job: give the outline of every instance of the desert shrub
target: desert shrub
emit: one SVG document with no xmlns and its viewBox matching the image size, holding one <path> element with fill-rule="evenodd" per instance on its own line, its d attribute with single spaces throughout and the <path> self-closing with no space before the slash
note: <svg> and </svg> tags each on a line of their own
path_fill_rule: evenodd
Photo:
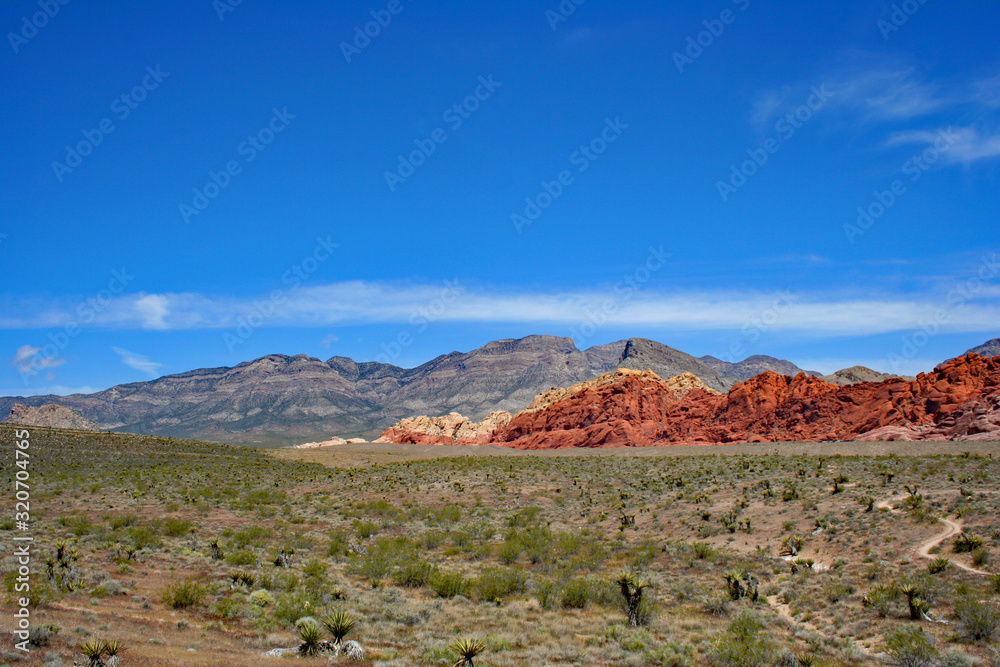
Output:
<svg viewBox="0 0 1000 667">
<path fill-rule="evenodd" d="M 414 588 L 418 588 L 426 585 L 437 570 L 433 564 L 426 561 L 416 560 L 402 564 L 396 572 L 394 578 L 397 584 L 405 587 Z"/>
<path fill-rule="evenodd" d="M 728 615 L 731 605 L 731 601 L 728 595 L 714 595 L 707 598 L 701 606 L 704 612 L 714 616 L 723 616 Z"/>
<path fill-rule="evenodd" d="M 751 610 L 745 610 L 738 615 L 716 639 L 710 652 L 710 656 L 716 664 L 734 667 L 764 667 L 776 661 L 778 648 L 760 619 Z"/>
<path fill-rule="evenodd" d="M 1000 573 L 996 573 L 989 576 L 989 580 L 993 588 L 994 592 L 1000 594 Z"/>
<path fill-rule="evenodd" d="M 899 667 L 928 667 L 933 664 L 938 655 L 933 639 L 921 628 L 913 626 L 907 626 L 886 635 L 885 640 L 885 652 L 890 658 L 893 664 Z"/>
<path fill-rule="evenodd" d="M 470 583 L 461 573 L 455 572 L 449 572 L 441 571 L 432 576 L 429 582 L 431 588 L 439 597 L 450 598 L 460 595 L 465 595 L 468 591 L 470 587 Z"/>
<path fill-rule="evenodd" d="M 247 609 L 245 605 L 232 598 L 222 598 L 209 607 L 210 612 L 221 618 L 230 619 L 242 617 L 247 615 Z"/>
<path fill-rule="evenodd" d="M 162 530 L 164 534 L 170 537 L 180 537 L 188 534 L 193 527 L 192 522 L 174 517 L 170 517 L 162 521 Z"/>
<path fill-rule="evenodd" d="M 275 603 L 275 599 L 267 589 L 259 589 L 252 592 L 249 597 L 251 603 L 259 607 L 267 607 L 272 605 Z"/>
<path fill-rule="evenodd" d="M 224 559 L 227 564 L 234 566 L 250 566 L 255 565 L 257 558 L 254 553 L 247 550 L 238 550 L 230 553 Z"/>
<path fill-rule="evenodd" d="M 971 596 L 964 596 L 955 602 L 955 612 L 968 636 L 976 641 L 982 641 L 990 639 L 996 632 L 1000 623 L 1000 611 L 994 603 L 981 601 Z"/>
<path fill-rule="evenodd" d="M 548 579 L 540 579 L 535 582 L 533 589 L 533 593 L 541 608 L 547 610 L 555 608 L 559 600 L 559 589 L 558 585 L 554 580 Z"/>
<path fill-rule="evenodd" d="M 698 559 L 712 559 L 717 553 L 716 549 L 709 544 L 697 541 L 692 544 L 695 555 Z"/>
<path fill-rule="evenodd" d="M 117 531 L 124 528 L 138 525 L 141 521 L 141 519 L 138 515 L 131 513 L 127 513 L 122 515 L 104 515 L 103 517 L 112 531 Z"/>
<path fill-rule="evenodd" d="M 516 562 L 520 556 L 523 550 L 522 543 L 518 540 L 512 540 L 508 539 L 498 548 L 497 555 L 502 564 L 510 565 Z"/>
<path fill-rule="evenodd" d="M 828 602 L 835 603 L 843 599 L 847 598 L 855 592 L 855 588 L 851 584 L 842 582 L 830 582 L 823 587 L 823 593 Z"/>
<path fill-rule="evenodd" d="M 170 585 L 163 591 L 162 598 L 163 603 L 175 609 L 193 606 L 200 604 L 202 600 L 208 592 L 206 587 L 200 583 L 192 579 L 187 579 Z"/>
<path fill-rule="evenodd" d="M 874 587 L 863 597 L 862 602 L 864 606 L 873 609 L 879 617 L 886 617 L 890 611 L 894 601 L 898 598 L 899 593 L 894 586 L 888 586 L 879 584 Z"/>
<path fill-rule="evenodd" d="M 366 520 L 356 520 L 353 522 L 353 526 L 356 536 L 360 539 L 367 539 L 378 533 L 380 528 L 378 524 L 372 521 Z"/>
<path fill-rule="evenodd" d="M 293 624 L 300 619 L 309 615 L 315 608 L 314 601 L 308 595 L 301 591 L 294 591 L 280 594 L 275 601 L 274 610 L 274 617 L 289 624 Z"/>
<path fill-rule="evenodd" d="M 594 585 L 591 579 L 584 577 L 577 577 L 569 580 L 565 585 L 562 592 L 560 603 L 562 607 L 567 608 L 584 609 L 591 600 L 594 594 Z"/>
<path fill-rule="evenodd" d="M 429 550 L 436 549 L 444 542 L 447 537 L 446 533 L 440 530 L 431 530 L 420 533 L 419 542 L 422 547 Z"/>
<path fill-rule="evenodd" d="M 128 531 L 129 540 L 136 550 L 160 548 L 162 545 L 162 541 L 157 533 L 151 528 L 147 526 L 131 526 Z"/>
<path fill-rule="evenodd" d="M 947 558 L 941 557 L 933 560 L 928 563 L 928 572 L 931 574 L 938 574 L 944 572 L 950 565 L 950 560 Z"/>
<path fill-rule="evenodd" d="M 357 573 L 367 578 L 374 584 L 381 583 L 398 564 L 416 560 L 416 550 L 411 542 L 404 537 L 383 537 L 377 539 L 368 549 L 366 554 L 357 558 L 351 569 Z"/>
<path fill-rule="evenodd" d="M 82 537 L 90 534 L 94 531 L 94 527 L 88 517 L 84 516 L 75 516 L 73 517 L 62 517 L 58 520 L 59 524 L 67 528 L 69 532 L 78 537 Z M 12 524 L 11 528 L 15 527 Z"/>
<path fill-rule="evenodd" d="M 231 537 L 233 546 L 240 549 L 250 546 L 263 546 L 272 535 L 272 531 L 264 526 L 259 524 L 253 524 L 240 529 L 234 532 Z"/>
<path fill-rule="evenodd" d="M 327 554 L 330 558 L 340 560 L 350 554 L 350 541 L 346 530 L 339 529 L 331 532 L 328 543 Z"/>
<path fill-rule="evenodd" d="M 982 538 L 975 535 L 963 532 L 955 537 L 952 543 L 953 549 L 955 553 L 970 553 L 982 547 L 984 543 Z"/>
<path fill-rule="evenodd" d="M 986 548 L 982 547 L 974 549 L 971 553 L 972 561 L 975 566 L 981 567 L 987 565 L 989 562 L 989 553 Z"/>
<path fill-rule="evenodd" d="M 488 570 L 475 579 L 474 587 L 480 599 L 486 601 L 494 601 L 499 600 L 510 595 L 524 592 L 527 579 L 526 573 L 518 568 L 507 567 Z"/>
</svg>

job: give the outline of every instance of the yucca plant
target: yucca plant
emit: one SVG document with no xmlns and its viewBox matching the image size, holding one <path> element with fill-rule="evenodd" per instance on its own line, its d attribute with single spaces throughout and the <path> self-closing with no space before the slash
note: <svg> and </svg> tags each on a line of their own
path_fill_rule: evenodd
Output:
<svg viewBox="0 0 1000 667">
<path fill-rule="evenodd" d="M 453 664 L 453 667 L 474 667 L 474 658 L 484 652 L 488 646 L 487 642 L 483 639 L 461 638 L 463 639 L 457 639 L 450 645 L 449 649 L 459 657 Z"/>
<path fill-rule="evenodd" d="M 314 656 L 318 654 L 320 649 L 320 642 L 322 638 L 322 631 L 318 624 L 312 621 L 301 623 L 298 629 L 299 637 L 302 643 L 298 650 L 301 655 L 306 656 Z"/>
<path fill-rule="evenodd" d="M 106 652 L 106 642 L 100 639 L 88 641 L 80 645 L 79 649 L 89 661 L 89 667 L 101 667 L 103 658 Z"/>
<path fill-rule="evenodd" d="M 356 619 L 348 613 L 341 609 L 337 609 L 321 618 L 321 621 L 329 633 L 334 639 L 334 645 L 340 645 L 343 639 L 356 625 Z"/>
<path fill-rule="evenodd" d="M 119 654 L 126 650 L 125 646 L 121 641 L 114 639 L 110 640 L 107 640 L 104 645 L 104 652 L 107 658 L 104 663 L 106 667 L 118 667 L 120 661 Z"/>
</svg>

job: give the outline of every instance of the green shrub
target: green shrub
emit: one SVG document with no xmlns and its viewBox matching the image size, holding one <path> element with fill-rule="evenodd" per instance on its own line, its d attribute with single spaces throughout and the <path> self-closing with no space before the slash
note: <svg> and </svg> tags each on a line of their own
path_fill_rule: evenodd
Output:
<svg viewBox="0 0 1000 667">
<path fill-rule="evenodd" d="M 168 586 L 162 594 L 162 601 L 170 607 L 177 609 L 198 605 L 208 592 L 205 586 L 193 579 L 186 579 Z"/>
<path fill-rule="evenodd" d="M 475 579 L 474 587 L 480 599 L 486 601 L 496 601 L 513 594 L 524 593 L 527 577 L 526 573 L 518 568 L 507 567 L 488 570 Z"/>
<path fill-rule="evenodd" d="M 468 593 L 470 587 L 470 583 L 461 573 L 441 571 L 432 576 L 429 582 L 431 589 L 439 596 L 445 598 L 450 598 Z"/>
<path fill-rule="evenodd" d="M 928 572 L 933 575 L 944 572 L 950 565 L 950 560 L 947 558 L 942 557 L 932 560 L 928 565 Z"/>
<path fill-rule="evenodd" d="M 776 660 L 778 647 L 759 618 L 749 610 L 745 610 L 738 615 L 716 639 L 710 652 L 711 657 L 716 664 L 734 667 L 763 667 L 771 665 Z"/>
<path fill-rule="evenodd" d="M 536 581 L 533 591 L 535 597 L 538 602 L 540 607 L 547 610 L 555 608 L 559 600 L 559 588 L 556 582 L 550 579 L 541 579 Z"/>
<path fill-rule="evenodd" d="M 372 521 L 366 520 L 356 520 L 353 522 L 353 526 L 356 536 L 360 539 L 367 539 L 373 536 L 379 532 L 380 528 L 378 524 Z"/>
<path fill-rule="evenodd" d="M 899 667 L 928 667 L 933 664 L 939 653 L 934 645 L 934 640 L 921 628 L 913 626 L 907 626 L 886 635 L 885 640 L 885 653 L 889 655 L 893 664 Z"/>
<path fill-rule="evenodd" d="M 276 618 L 289 624 L 293 624 L 298 620 L 312 613 L 315 609 L 314 601 L 308 595 L 301 591 L 294 591 L 281 594 L 277 597 L 274 607 L 274 614 Z"/>
<path fill-rule="evenodd" d="M 251 603 L 259 607 L 267 607 L 272 605 L 275 603 L 275 599 L 267 589 L 259 589 L 251 593 L 249 597 Z"/>
<path fill-rule="evenodd" d="M 421 560 L 408 562 L 400 566 L 394 576 L 395 581 L 398 585 L 410 588 L 418 588 L 426 585 L 434 575 L 437 570 L 436 566 L 426 561 Z"/>
<path fill-rule="evenodd" d="M 254 553 L 246 550 L 239 550 L 230 553 L 224 559 L 227 564 L 234 566 L 250 566 L 255 565 L 257 558 Z"/>
<path fill-rule="evenodd" d="M 977 641 L 983 641 L 992 638 L 1000 625 L 1000 611 L 994 603 L 981 601 L 971 596 L 964 596 L 955 602 L 955 612 L 968 636 Z"/>
<path fill-rule="evenodd" d="M 180 518 L 169 517 L 162 522 L 162 529 L 165 535 L 172 537 L 180 537 L 189 534 L 193 526 L 192 522 Z"/>
<path fill-rule="evenodd" d="M 593 597 L 594 589 L 593 582 L 588 578 L 580 577 L 578 578 L 570 579 L 566 584 L 563 589 L 560 603 L 562 607 L 567 608 L 584 609 Z"/>
<path fill-rule="evenodd" d="M 347 531 L 339 529 L 331 532 L 328 545 L 327 554 L 330 558 L 341 560 L 350 554 L 350 543 Z"/>
<path fill-rule="evenodd" d="M 985 547 L 980 547 L 975 549 L 971 553 L 972 561 L 975 566 L 980 567 L 987 565 L 989 562 L 989 553 Z"/>
</svg>

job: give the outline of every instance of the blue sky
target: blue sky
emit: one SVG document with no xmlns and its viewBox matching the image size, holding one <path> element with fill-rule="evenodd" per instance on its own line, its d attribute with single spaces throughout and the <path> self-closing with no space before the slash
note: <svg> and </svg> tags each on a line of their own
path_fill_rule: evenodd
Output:
<svg viewBox="0 0 1000 667">
<path fill-rule="evenodd" d="M 0 243 L 0 394 L 31 394 L 101 388 L 201 367 L 228 366 L 269 353 L 340 355 L 412 366 L 453 350 L 468 350 L 494 339 L 544 333 L 574 337 L 580 348 L 633 336 L 653 338 L 683 350 L 737 360 L 751 354 L 771 354 L 825 372 L 856 363 L 899 372 L 922 371 L 1000 333 L 1000 268 L 996 260 L 1000 183 L 1000 7 L 985 3 L 848 1 L 792 3 L 740 0 L 688 3 L 527 0 L 487 3 L 339 0 L 334 2 L 182 1 L 165 4 L 11 1 L 0 4 L 0 90 L 3 96 Z"/>
</svg>

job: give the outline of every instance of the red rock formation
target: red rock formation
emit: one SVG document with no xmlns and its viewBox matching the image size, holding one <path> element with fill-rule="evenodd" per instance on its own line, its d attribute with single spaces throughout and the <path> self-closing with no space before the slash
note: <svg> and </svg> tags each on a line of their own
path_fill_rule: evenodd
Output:
<svg viewBox="0 0 1000 667">
<path fill-rule="evenodd" d="M 489 439 L 490 443 L 524 449 L 665 445 L 670 444 L 714 444 L 732 442 L 814 441 L 864 439 L 909 440 L 1000 439 L 1000 357 L 989 359 L 972 354 L 947 362 L 932 373 L 922 374 L 912 381 L 899 379 L 839 386 L 805 374 L 789 377 L 767 372 L 734 386 L 726 395 L 714 395 L 698 388 L 679 396 L 663 381 L 640 376 L 623 377 L 619 382 L 587 387 L 540 410 L 520 412 L 506 426 L 498 425 Z M 394 441 L 407 442 L 406 435 L 394 433 Z"/>
</svg>

